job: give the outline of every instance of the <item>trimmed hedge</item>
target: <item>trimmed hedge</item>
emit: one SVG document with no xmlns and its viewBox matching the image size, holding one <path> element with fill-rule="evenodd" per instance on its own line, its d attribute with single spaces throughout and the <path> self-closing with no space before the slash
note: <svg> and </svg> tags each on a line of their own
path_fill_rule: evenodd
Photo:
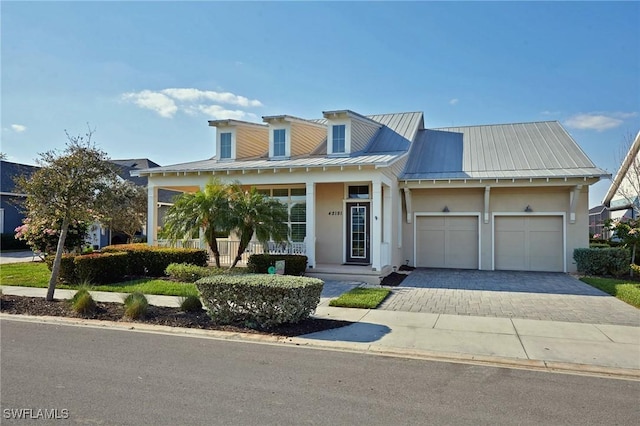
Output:
<svg viewBox="0 0 640 426">
<path fill-rule="evenodd" d="M 140 275 L 156 277 L 164 276 L 166 268 L 172 263 L 187 263 L 199 266 L 206 266 L 208 258 L 206 250 L 194 249 L 172 248 L 153 247 L 146 244 L 124 244 L 122 245 L 113 245 L 102 248 L 102 252 L 114 253 L 115 252 L 126 252 L 128 255 L 128 275 Z"/>
<path fill-rule="evenodd" d="M 285 323 L 296 323 L 310 316 L 315 310 L 319 302 L 324 282 L 315 278 L 269 275 L 244 274 L 246 275 L 221 275 L 206 277 L 196 282 L 196 286 L 199 291 L 210 316 L 216 324 L 242 324 L 250 328 L 267 329 Z"/>
<path fill-rule="evenodd" d="M 165 274 L 176 281 L 193 283 L 202 278 L 213 274 L 213 270 L 209 268 L 186 263 L 172 263 L 165 269 Z"/>
<path fill-rule="evenodd" d="M 279 260 L 285 260 L 285 266 L 284 275 L 291 275 L 300 276 L 305 274 L 308 260 L 307 256 L 301 255 L 254 254 L 249 257 L 247 264 L 248 271 L 251 273 L 266 274 L 270 266 L 275 266 L 275 262 Z"/>
<path fill-rule="evenodd" d="M 578 248 L 574 250 L 573 257 L 576 262 L 578 272 L 582 274 L 599 276 L 606 275 L 620 276 L 628 273 L 631 262 L 631 258 L 629 250 L 625 248 L 617 247 L 619 248 Z"/>
<path fill-rule="evenodd" d="M 61 263 L 61 267 L 59 275 L 59 281 L 71 284 L 86 281 L 97 284 L 105 284 L 123 281 L 124 278 L 127 273 L 127 253 L 91 253 L 93 254 L 75 256 L 73 255 L 63 255 Z M 54 256 L 52 255 L 45 259 L 50 271 L 52 269 Z"/>
</svg>

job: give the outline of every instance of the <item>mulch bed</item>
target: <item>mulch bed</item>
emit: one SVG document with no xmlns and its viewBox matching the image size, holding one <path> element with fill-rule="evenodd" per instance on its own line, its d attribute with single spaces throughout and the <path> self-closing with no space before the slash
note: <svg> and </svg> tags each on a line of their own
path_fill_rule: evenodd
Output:
<svg viewBox="0 0 640 426">
<path fill-rule="evenodd" d="M 336 320 L 311 318 L 295 324 L 284 325 L 267 330 L 257 330 L 238 325 L 214 325 L 204 310 L 197 313 L 190 313 L 182 312 L 177 308 L 150 306 L 145 319 L 133 320 L 124 317 L 124 305 L 117 303 L 110 303 L 96 302 L 97 310 L 94 316 L 88 317 L 81 317 L 72 310 L 68 302 L 64 300 L 55 300 L 49 303 L 43 298 L 37 298 L 7 295 L 1 295 L 0 300 L 0 312 L 10 314 L 44 316 L 55 316 L 79 318 L 86 318 L 118 322 L 128 322 L 213 330 L 271 335 L 275 336 L 292 337 L 342 327 L 352 324 L 352 322 Z"/>
</svg>

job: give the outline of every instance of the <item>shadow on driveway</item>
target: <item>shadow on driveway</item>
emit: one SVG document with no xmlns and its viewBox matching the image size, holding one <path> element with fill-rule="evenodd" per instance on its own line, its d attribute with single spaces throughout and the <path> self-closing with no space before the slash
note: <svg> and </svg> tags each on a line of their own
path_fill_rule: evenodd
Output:
<svg viewBox="0 0 640 426">
<path fill-rule="evenodd" d="M 611 296 L 565 273 L 543 272 L 497 271 L 489 271 L 450 269 L 437 269 L 417 268 L 399 285 L 403 287 L 420 288 L 433 288 L 463 290 L 498 291 L 508 292 L 558 294 L 590 296 Z"/>
<path fill-rule="evenodd" d="M 309 334 L 301 336 L 298 336 L 308 339 L 327 341 L 337 341 L 359 343 L 371 343 L 379 340 L 391 331 L 390 327 L 383 325 L 363 322 L 359 322 L 348 326 Z"/>
</svg>

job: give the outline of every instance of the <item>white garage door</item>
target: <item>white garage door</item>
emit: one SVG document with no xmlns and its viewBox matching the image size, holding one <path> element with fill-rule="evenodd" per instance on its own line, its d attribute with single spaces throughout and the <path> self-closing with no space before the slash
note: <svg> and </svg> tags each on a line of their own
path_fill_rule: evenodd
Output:
<svg viewBox="0 0 640 426">
<path fill-rule="evenodd" d="M 421 267 L 444 268 L 478 269 L 478 218 L 473 216 L 425 216 L 416 218 L 416 266 Z"/>
<path fill-rule="evenodd" d="M 561 216 L 516 216 L 495 217 L 495 270 L 547 271 L 562 272 L 564 268 L 563 237 L 563 222 Z"/>
</svg>

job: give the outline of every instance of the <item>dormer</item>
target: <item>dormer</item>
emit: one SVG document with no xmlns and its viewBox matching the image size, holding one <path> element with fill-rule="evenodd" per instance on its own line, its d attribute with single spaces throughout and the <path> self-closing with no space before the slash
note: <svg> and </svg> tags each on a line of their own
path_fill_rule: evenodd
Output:
<svg viewBox="0 0 640 426">
<path fill-rule="evenodd" d="M 347 156 L 353 153 L 363 150 L 383 125 L 369 118 L 349 110 L 339 110 L 337 111 L 327 111 L 323 112 L 324 119 L 327 119 L 327 155 L 332 156 Z"/>
<path fill-rule="evenodd" d="M 279 115 L 275 116 L 264 116 L 263 121 L 268 123 L 269 131 L 269 159 L 275 160 L 286 159 L 297 156 L 310 154 L 326 137 L 326 126 L 319 123 L 287 115 Z"/>
<path fill-rule="evenodd" d="M 221 161 L 230 161 L 243 158 L 256 157 L 264 154 L 268 148 L 268 126 L 261 124 L 228 119 L 226 120 L 209 120 L 209 126 L 216 127 L 216 140 L 215 159 Z"/>
</svg>

